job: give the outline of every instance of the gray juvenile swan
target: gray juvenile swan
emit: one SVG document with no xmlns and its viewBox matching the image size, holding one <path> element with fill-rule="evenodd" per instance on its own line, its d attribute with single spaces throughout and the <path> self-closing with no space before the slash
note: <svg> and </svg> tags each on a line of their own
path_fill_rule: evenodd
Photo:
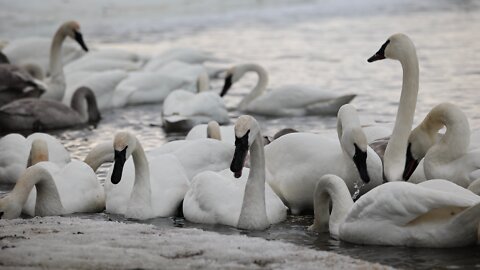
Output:
<svg viewBox="0 0 480 270">
<path fill-rule="evenodd" d="M 45 85 L 40 81 L 33 77 L 28 71 L 28 70 L 17 66 L 6 63 L 2 64 L 0 62 L 0 107 L 13 101 L 22 98 L 33 97 L 37 97 L 37 98 L 45 92 Z M 33 67 L 29 65 L 27 68 Z"/>
<path fill-rule="evenodd" d="M 9 132 L 21 130 L 32 131 L 59 129 L 97 123 L 100 119 L 100 113 L 98 109 L 95 96 L 89 88 L 82 87 L 77 90 L 72 99 L 71 108 L 58 101 L 31 98 L 21 99 L 8 104 L 0 108 L 0 131 L 5 132 Z M 85 100 L 87 106 L 85 109 Z"/>
</svg>

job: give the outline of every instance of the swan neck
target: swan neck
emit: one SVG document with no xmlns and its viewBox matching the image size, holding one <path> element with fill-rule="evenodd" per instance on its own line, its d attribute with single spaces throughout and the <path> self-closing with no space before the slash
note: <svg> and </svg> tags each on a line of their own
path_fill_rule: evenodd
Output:
<svg viewBox="0 0 480 270">
<path fill-rule="evenodd" d="M 49 65 L 50 75 L 51 77 L 60 76 L 60 75 L 63 77 L 62 51 L 62 45 L 66 37 L 65 33 L 64 35 L 63 27 L 60 27 L 55 34 L 53 38 L 50 50 L 50 61 Z"/>
<path fill-rule="evenodd" d="M 97 145 L 90 151 L 84 160 L 84 164 L 85 163 L 91 167 L 94 172 L 96 172 L 99 167 L 104 163 L 109 162 L 113 162 L 114 160 L 114 150 L 112 146 L 114 144 L 111 142 L 106 142 Z"/>
<path fill-rule="evenodd" d="M 71 104 L 71 108 L 77 112 L 80 117 L 82 123 L 86 123 L 90 121 L 95 122 L 99 117 L 100 113 L 97 105 L 95 96 L 92 91 L 86 88 L 78 88 L 72 98 Z"/>
<path fill-rule="evenodd" d="M 131 202 L 137 205 L 141 205 L 146 207 L 150 207 L 151 203 L 151 196 L 150 173 L 148 161 L 142 146 L 139 141 L 135 138 L 136 142 L 136 146 L 134 151 L 132 152 L 132 156 L 134 164 L 135 172 L 135 179 L 134 184 L 130 198 L 130 202 Z"/>
<path fill-rule="evenodd" d="M 38 165 L 28 168 L 20 178 L 12 191 L 9 195 L 10 198 L 15 198 L 17 204 L 23 207 L 34 185 L 36 187 L 37 193 L 35 209 L 35 215 L 43 216 L 46 215 L 59 215 L 64 213 L 64 211 L 56 185 L 50 173 L 44 168 Z"/>
<path fill-rule="evenodd" d="M 265 195 L 265 164 L 263 139 L 259 131 L 250 149 L 250 161 L 251 167 L 248 179 L 246 184 L 245 189 L 241 212 L 238 223 L 238 227 L 244 229 L 264 229 L 269 226 L 269 223 L 266 212 Z"/>
<path fill-rule="evenodd" d="M 264 90 L 265 91 L 268 84 L 268 74 L 266 70 L 261 66 L 257 64 L 247 64 L 243 66 L 243 74 L 250 71 L 254 72 L 258 74 L 258 80 L 257 84 L 251 92 L 243 99 L 239 105 L 239 109 L 241 110 L 245 110 L 249 103 L 258 97 L 263 94 Z"/>
<path fill-rule="evenodd" d="M 406 58 L 400 60 L 403 71 L 403 75 L 402 90 L 394 128 L 390 139 L 385 150 L 384 161 L 384 174 L 388 181 L 394 181 L 401 180 L 405 162 L 408 140 L 412 127 L 415 111 L 419 85 L 419 69 L 418 60 L 414 49 L 409 51 Z"/>
</svg>

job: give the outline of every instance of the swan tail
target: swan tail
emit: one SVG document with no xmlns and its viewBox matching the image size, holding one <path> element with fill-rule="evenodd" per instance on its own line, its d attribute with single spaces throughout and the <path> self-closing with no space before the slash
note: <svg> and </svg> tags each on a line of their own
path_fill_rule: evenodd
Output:
<svg viewBox="0 0 480 270">
<path fill-rule="evenodd" d="M 449 240 L 451 246 L 459 246 L 472 245 L 476 243 L 479 239 L 478 231 L 480 222 L 480 203 L 477 204 L 468 208 L 461 213 L 450 222 L 451 227 L 447 229 L 455 232 L 454 239 Z"/>
<path fill-rule="evenodd" d="M 342 105 L 349 103 L 357 95 L 353 94 L 348 94 L 350 95 L 343 95 L 341 96 L 328 101 L 316 103 L 308 106 L 307 109 L 308 114 L 317 115 L 337 115 L 338 111 Z"/>
</svg>

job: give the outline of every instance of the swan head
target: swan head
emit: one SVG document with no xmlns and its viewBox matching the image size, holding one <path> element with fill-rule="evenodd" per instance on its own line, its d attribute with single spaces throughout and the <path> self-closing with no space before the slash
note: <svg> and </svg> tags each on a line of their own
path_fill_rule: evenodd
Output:
<svg viewBox="0 0 480 270">
<path fill-rule="evenodd" d="M 368 145 L 366 137 L 363 131 L 360 127 L 357 127 L 345 130 L 342 135 L 341 140 L 342 147 L 346 153 L 353 161 L 357 169 L 361 179 L 365 183 L 369 183 L 370 179 L 367 168 L 367 151 Z"/>
<path fill-rule="evenodd" d="M 428 126 L 428 122 L 424 122 L 411 131 L 409 138 L 407 146 L 405 166 L 402 178 L 406 181 L 408 181 L 410 177 L 414 172 L 418 165 L 421 159 L 424 158 L 429 149 L 435 144 L 436 140 L 436 132 L 432 132 Z"/>
<path fill-rule="evenodd" d="M 28 167 L 36 164 L 43 161 L 48 161 L 49 159 L 49 155 L 48 146 L 44 139 L 36 138 L 38 139 L 33 140 L 32 143 L 28 161 L 27 164 Z"/>
<path fill-rule="evenodd" d="M 84 51 L 88 51 L 88 48 L 85 43 L 83 39 L 83 36 L 80 30 L 80 26 L 78 22 L 74 21 L 69 21 L 64 23 L 61 27 L 62 31 L 63 31 L 64 35 L 68 36 L 73 39 L 81 46 Z"/>
<path fill-rule="evenodd" d="M 406 35 L 401 33 L 397 33 L 389 37 L 387 40 L 375 54 L 366 61 L 373 62 L 378 60 L 387 59 L 385 58 L 392 59 L 402 61 L 406 56 L 415 51 L 415 47 L 413 43 L 410 38 Z"/>
<path fill-rule="evenodd" d="M 120 132 L 115 135 L 113 146 L 114 146 L 114 165 L 111 177 L 111 182 L 114 184 L 118 184 L 122 178 L 123 168 L 126 161 L 131 155 L 136 146 L 136 140 L 134 136 L 127 132 Z"/>
<path fill-rule="evenodd" d="M 259 125 L 253 117 L 248 115 L 244 115 L 239 117 L 236 123 L 234 128 L 235 132 L 235 150 L 233 158 L 231 163 L 230 170 L 233 172 L 235 177 L 237 178 L 241 177 L 242 171 L 246 158 L 248 151 L 250 147 L 256 139 L 260 131 Z"/>
<path fill-rule="evenodd" d="M 226 94 L 233 84 L 235 83 L 242 78 L 246 71 L 246 65 L 240 65 L 232 67 L 226 71 L 225 82 L 220 95 L 222 97 Z"/>
<path fill-rule="evenodd" d="M 11 219 L 18 218 L 21 214 L 22 209 L 22 205 L 17 202 L 14 200 L 8 195 L 4 196 L 6 197 L 0 198 L 0 219 Z"/>
</svg>

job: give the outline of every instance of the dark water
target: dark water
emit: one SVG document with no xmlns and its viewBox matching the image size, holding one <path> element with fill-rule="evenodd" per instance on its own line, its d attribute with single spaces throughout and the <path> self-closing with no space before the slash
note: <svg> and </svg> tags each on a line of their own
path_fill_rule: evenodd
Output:
<svg viewBox="0 0 480 270">
<path fill-rule="evenodd" d="M 88 1 L 88 5 L 81 4 L 84 16 L 82 24 L 84 34 L 95 46 L 122 48 L 148 55 L 173 47 L 193 47 L 213 52 L 217 56 L 227 59 L 227 66 L 234 63 L 256 62 L 264 65 L 269 72 L 271 87 L 298 83 L 311 85 L 340 94 L 354 93 L 358 96 L 351 102 L 357 107 L 363 123 L 390 123 L 394 121 L 401 87 L 401 67 L 395 61 L 382 61 L 369 64 L 365 60 L 376 52 L 391 33 L 402 32 L 408 34 L 416 45 L 420 63 L 420 85 L 415 122 L 419 123 L 431 108 L 441 102 L 454 102 L 468 115 L 472 129 L 480 129 L 480 16 L 479 1 L 458 0 L 392 1 L 293 1 L 285 0 L 278 4 L 273 1 L 229 1 L 209 0 L 206 5 L 185 1 L 170 2 L 160 1 L 137 1 L 131 6 L 128 1 Z M 327 250 L 365 260 L 408 269 L 469 269 L 480 268 L 480 248 L 433 249 L 365 246 L 348 244 L 331 239 L 328 234 L 317 234 L 305 230 L 312 222 L 312 216 L 295 217 L 291 215 L 286 222 L 274 226 L 263 232 L 247 232 L 224 226 L 210 226 L 189 223 L 182 218 L 158 218 L 146 222 L 157 226 L 170 227 L 200 228 L 225 234 L 240 234 L 284 241 L 321 250 Z M 166 134 L 160 126 L 161 105 L 147 105 L 113 110 L 103 113 L 103 119 L 97 127 L 51 133 L 62 141 L 75 158 L 83 158 L 95 144 L 113 139 L 113 135 L 120 130 L 127 130 L 136 134 L 146 150 L 159 146 L 170 140 L 181 139 L 184 134 Z M 0 31 L 8 37 L 27 36 L 33 33 L 50 33 L 59 20 L 70 19 L 80 2 L 49 0 L 36 3 L 0 1 Z M 265 134 L 272 135 L 281 128 L 292 127 L 302 131 L 319 132 L 335 129 L 336 118 L 311 116 L 298 118 L 258 118 Z M 227 105 L 233 108 L 256 83 L 256 77 L 249 75 L 233 87 L 226 99 Z M 102 214 L 80 216 L 84 218 L 107 220 L 111 219 L 132 222 L 121 217 Z M 212 88 L 219 92 L 222 81 L 212 81 Z M 103 166 L 99 173 L 100 178 L 104 178 L 107 166 Z M 231 115 L 232 121 L 240 114 L 232 109 Z"/>
</svg>

